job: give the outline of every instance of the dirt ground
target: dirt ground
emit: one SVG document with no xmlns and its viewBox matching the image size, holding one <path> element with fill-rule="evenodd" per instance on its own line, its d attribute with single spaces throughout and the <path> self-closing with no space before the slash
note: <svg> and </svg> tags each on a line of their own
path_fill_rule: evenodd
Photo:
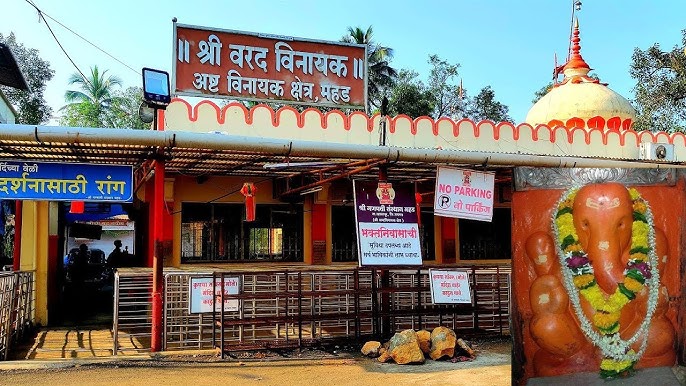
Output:
<svg viewBox="0 0 686 386">
<path fill-rule="evenodd" d="M 433 361 L 429 360 L 423 365 L 400 366 L 392 363 L 381 363 L 352 352 L 337 352 L 329 355 L 307 354 L 265 359 L 235 359 L 223 360 L 207 357 L 169 357 L 151 361 L 120 361 L 97 364 L 81 364 L 77 361 L 70 366 L 22 370 L 12 370 L 0 371 L 0 385 L 54 386 L 59 385 L 129 385 L 136 386 L 169 385 L 214 386 L 219 385 L 273 385 L 278 386 L 341 385 L 468 385 L 510 385 L 510 362 L 511 344 L 508 339 L 477 342 L 477 359 L 467 362 Z"/>
</svg>

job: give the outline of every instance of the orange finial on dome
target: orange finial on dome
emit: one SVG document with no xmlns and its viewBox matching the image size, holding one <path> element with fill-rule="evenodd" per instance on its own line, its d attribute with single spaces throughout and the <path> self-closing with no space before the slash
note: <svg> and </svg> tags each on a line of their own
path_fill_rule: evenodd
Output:
<svg viewBox="0 0 686 386">
<path fill-rule="evenodd" d="M 571 40 L 571 54 L 568 61 L 562 68 L 562 72 L 564 75 L 564 79 L 559 83 L 553 86 L 556 87 L 563 85 L 569 82 L 574 83 L 594 83 L 606 86 L 608 84 L 602 83 L 597 79 L 587 76 L 591 69 L 589 65 L 585 61 L 581 55 L 580 35 L 578 18 L 576 19 Z"/>
<path fill-rule="evenodd" d="M 564 66 L 555 66 L 553 88 L 531 107 L 525 121 L 533 126 L 543 124 L 552 127 L 562 126 L 569 129 L 576 128 L 582 128 L 588 130 L 606 130 L 617 131 L 630 129 L 632 123 L 636 118 L 636 113 L 629 101 L 609 88 L 598 80 L 587 75 L 591 69 L 581 55 L 580 36 L 578 20 L 576 19 L 571 37 L 570 56 Z M 560 83 L 555 82 L 560 71 L 565 75 Z"/>
<path fill-rule="evenodd" d="M 576 19 L 573 34 L 571 41 L 572 45 L 571 50 L 571 55 L 569 60 L 564 67 L 565 72 L 569 69 L 586 69 L 585 74 L 589 72 L 590 68 L 583 58 L 580 53 L 581 48 L 580 44 L 580 40 L 579 24 L 578 19 Z"/>
</svg>

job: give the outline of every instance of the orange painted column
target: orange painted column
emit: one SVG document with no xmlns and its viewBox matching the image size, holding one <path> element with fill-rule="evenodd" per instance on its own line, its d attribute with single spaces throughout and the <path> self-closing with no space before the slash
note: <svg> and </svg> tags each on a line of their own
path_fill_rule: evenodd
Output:
<svg viewBox="0 0 686 386">
<path fill-rule="evenodd" d="M 312 255 L 311 264 L 326 264 L 327 228 L 331 226 L 326 222 L 326 216 L 327 204 L 312 204 L 311 221 L 311 235 Z"/>
</svg>

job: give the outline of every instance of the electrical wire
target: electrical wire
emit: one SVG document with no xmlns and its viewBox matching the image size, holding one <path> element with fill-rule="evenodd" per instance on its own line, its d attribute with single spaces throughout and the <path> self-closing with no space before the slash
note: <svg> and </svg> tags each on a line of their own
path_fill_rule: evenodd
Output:
<svg viewBox="0 0 686 386">
<path fill-rule="evenodd" d="M 59 47 L 81 76 L 92 88 L 93 86 L 90 81 L 80 69 L 65 49 L 55 34 L 46 17 L 53 21 L 62 27 L 78 37 L 95 48 L 138 75 L 140 73 L 122 61 L 107 52 L 78 33 L 56 19 L 44 12 L 31 0 L 24 0 L 29 4 L 37 11 L 40 19 L 42 19 Z"/>
<path fill-rule="evenodd" d="M 86 82 L 92 87 L 93 87 L 91 83 L 88 79 L 76 64 L 69 54 L 66 51 L 59 40 L 56 36 L 49 24 L 43 15 L 42 11 L 30 0 L 26 0 L 26 2 L 33 6 L 37 11 L 40 18 L 44 21 L 46 26 L 56 42 L 62 51 L 79 73 Z"/>
<path fill-rule="evenodd" d="M 47 17 L 64 28 L 78 37 L 95 48 L 111 58 L 132 71 L 137 74 L 139 74 L 139 72 L 119 59 L 115 57 L 101 48 L 84 37 L 70 28 L 54 18 L 46 13 L 40 10 L 33 4 L 31 0 L 25 0 L 36 8 L 38 12 Z"/>
</svg>

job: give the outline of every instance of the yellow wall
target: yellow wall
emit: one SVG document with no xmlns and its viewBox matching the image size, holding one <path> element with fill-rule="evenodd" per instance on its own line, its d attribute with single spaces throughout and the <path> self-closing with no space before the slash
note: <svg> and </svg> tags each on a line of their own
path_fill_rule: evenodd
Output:
<svg viewBox="0 0 686 386">
<path fill-rule="evenodd" d="M 48 286 L 48 254 L 49 214 L 49 203 L 45 201 L 24 201 L 22 204 L 22 218 L 20 264 L 21 271 L 35 271 L 35 322 L 46 326 L 48 320 L 47 302 Z"/>
</svg>

